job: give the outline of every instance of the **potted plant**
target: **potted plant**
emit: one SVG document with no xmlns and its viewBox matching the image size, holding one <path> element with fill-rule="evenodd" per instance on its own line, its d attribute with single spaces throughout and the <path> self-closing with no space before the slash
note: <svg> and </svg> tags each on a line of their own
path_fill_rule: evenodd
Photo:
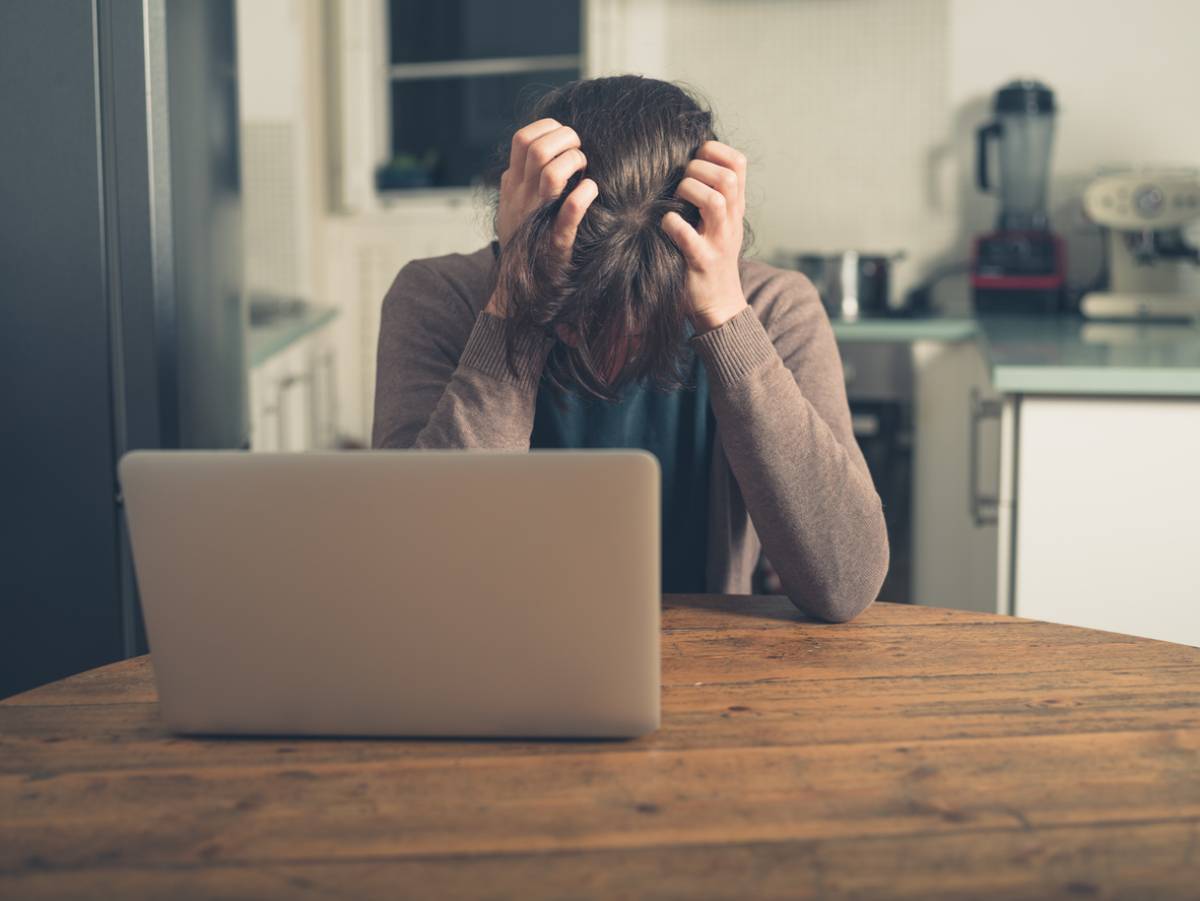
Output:
<svg viewBox="0 0 1200 901">
<path fill-rule="evenodd" d="M 376 186 L 379 191 L 398 190 L 433 186 L 434 182 L 434 171 L 439 160 L 439 154 L 435 149 L 431 148 L 419 157 L 411 153 L 399 153 L 389 161 L 379 166 L 376 172 Z"/>
</svg>

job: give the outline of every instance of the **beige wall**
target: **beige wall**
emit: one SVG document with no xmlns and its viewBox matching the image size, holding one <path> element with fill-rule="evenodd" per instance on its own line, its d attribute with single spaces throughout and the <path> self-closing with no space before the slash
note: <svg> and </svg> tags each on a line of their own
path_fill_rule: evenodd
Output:
<svg viewBox="0 0 1200 901">
<path fill-rule="evenodd" d="M 1194 36 L 1200 32 L 1200 3 L 1183 0 L 876 0 L 666 0 L 666 47 L 657 76 L 687 81 L 712 100 L 722 124 L 721 136 L 747 152 L 752 167 L 750 215 L 762 257 L 781 248 L 907 250 L 911 258 L 897 272 L 901 290 L 937 261 L 964 258 L 969 234 L 991 225 L 996 204 L 973 187 L 973 130 L 987 115 L 987 101 L 995 88 L 1016 75 L 1040 76 L 1056 90 L 1062 108 L 1054 154 L 1055 177 L 1051 198 L 1056 225 L 1070 240 L 1075 277 L 1086 278 L 1096 263 L 1097 233 L 1080 219 L 1074 200 L 1083 181 L 1097 165 L 1125 161 L 1180 161 L 1200 165 L 1200 117 L 1193 114 L 1200 67 Z M 964 280 L 949 281 L 940 299 L 953 307 L 965 304 Z"/>
<path fill-rule="evenodd" d="M 592 74 L 631 71 L 686 81 L 711 100 L 718 114 L 720 136 L 746 152 L 751 161 L 749 214 L 757 235 L 756 254 L 769 258 L 782 249 L 908 251 L 909 257 L 897 270 L 897 289 L 902 292 L 937 262 L 964 259 L 969 235 L 991 224 L 995 203 L 973 189 L 973 130 L 986 117 L 990 92 L 1014 75 L 1040 75 L 1057 91 L 1061 107 L 1051 200 L 1057 226 L 1070 240 L 1073 273 L 1081 281 L 1095 270 L 1097 232 L 1080 219 L 1074 200 L 1088 172 L 1104 162 L 1172 160 L 1200 164 L 1200 120 L 1193 94 L 1200 83 L 1200 54 L 1193 50 L 1200 27 L 1200 2 L 1191 0 L 718 0 L 588 0 L 587 66 Z M 351 116 L 336 103 L 328 119 L 322 106 L 337 57 L 320 58 L 332 11 L 371 13 L 371 0 L 241 0 L 242 52 L 249 234 L 258 235 L 260 255 L 248 269 L 255 287 L 294 290 L 343 309 L 338 324 L 345 431 L 362 437 L 369 423 L 373 357 L 380 299 L 395 269 L 408 258 L 482 246 L 487 233 L 471 196 L 435 197 L 352 215 L 329 213 L 325 199 L 339 182 L 339 157 L 325 158 L 329 144 L 368 150 L 378 140 L 367 115 Z M 372 104 L 356 86 L 377 84 L 368 53 L 332 83 L 350 78 L 349 98 Z M 937 299 L 950 312 L 966 310 L 965 279 L 947 280 Z M 272 139 L 286 129 L 295 140 L 289 188 Z M 359 123 L 331 140 L 329 123 Z"/>
<path fill-rule="evenodd" d="M 1130 163 L 1200 166 L 1200 119 L 1196 91 L 1200 81 L 1200 55 L 1196 36 L 1200 33 L 1200 4 L 1192 0 L 1007 0 L 1003 4 L 981 0 L 953 0 L 948 54 L 951 102 L 958 111 L 977 109 L 995 85 L 1016 74 L 1038 75 L 1055 89 L 1059 103 L 1050 200 L 1057 228 L 1069 238 L 1074 280 L 1088 279 L 1098 266 L 1096 230 L 1083 219 L 1078 207 L 1079 192 L 1099 166 Z M 996 207 L 973 191 L 964 194 L 963 233 L 986 226 Z M 1200 275 L 1192 281 L 1200 292 Z"/>
<path fill-rule="evenodd" d="M 768 257 L 781 248 L 832 250 L 844 248 L 929 254 L 945 241 L 945 215 L 938 216 L 927 199 L 927 156 L 946 131 L 948 108 L 945 56 L 948 20 L 945 0 L 817 0 L 813 2 L 673 0 L 668 4 L 666 75 L 693 85 L 711 101 L 718 115 L 720 138 L 739 147 L 750 159 L 748 216 L 756 231 L 758 255 Z"/>
</svg>

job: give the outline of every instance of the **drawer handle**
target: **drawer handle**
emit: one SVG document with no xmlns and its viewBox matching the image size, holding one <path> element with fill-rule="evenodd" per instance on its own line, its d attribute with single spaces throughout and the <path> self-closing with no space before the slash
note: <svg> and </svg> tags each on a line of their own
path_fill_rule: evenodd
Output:
<svg viewBox="0 0 1200 901">
<path fill-rule="evenodd" d="M 970 515 L 976 527 L 998 524 L 999 497 L 982 493 L 979 486 L 979 426 L 986 418 L 999 420 L 1002 410 L 1001 400 L 981 397 L 978 387 L 972 387 L 970 397 L 968 499 Z"/>
</svg>

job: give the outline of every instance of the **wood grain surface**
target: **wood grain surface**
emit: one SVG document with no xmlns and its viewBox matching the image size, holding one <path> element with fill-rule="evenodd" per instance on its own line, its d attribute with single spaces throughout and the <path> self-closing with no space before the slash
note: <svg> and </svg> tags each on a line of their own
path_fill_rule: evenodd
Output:
<svg viewBox="0 0 1200 901">
<path fill-rule="evenodd" d="M 663 621 L 663 726 L 656 734 L 632 742 L 190 739 L 167 734 L 159 722 L 150 658 L 138 658 L 88 672 L 0 702 L 0 898 L 798 898 L 1200 898 L 1200 649 L 1007 617 L 879 603 L 850 624 L 809 623 L 782 597 L 666 596 Z"/>
</svg>

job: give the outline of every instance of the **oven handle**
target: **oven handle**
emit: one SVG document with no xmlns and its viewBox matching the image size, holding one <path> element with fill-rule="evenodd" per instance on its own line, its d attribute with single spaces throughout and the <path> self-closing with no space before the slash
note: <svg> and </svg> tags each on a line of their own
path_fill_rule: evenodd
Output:
<svg viewBox="0 0 1200 901">
<path fill-rule="evenodd" d="M 968 497 L 969 513 L 976 527 L 990 526 L 998 523 L 998 510 L 999 500 L 997 496 L 982 494 L 979 485 L 979 426 L 986 419 L 1000 419 L 1002 408 L 1001 400 L 981 397 L 978 387 L 972 387 L 970 397 Z"/>
</svg>

